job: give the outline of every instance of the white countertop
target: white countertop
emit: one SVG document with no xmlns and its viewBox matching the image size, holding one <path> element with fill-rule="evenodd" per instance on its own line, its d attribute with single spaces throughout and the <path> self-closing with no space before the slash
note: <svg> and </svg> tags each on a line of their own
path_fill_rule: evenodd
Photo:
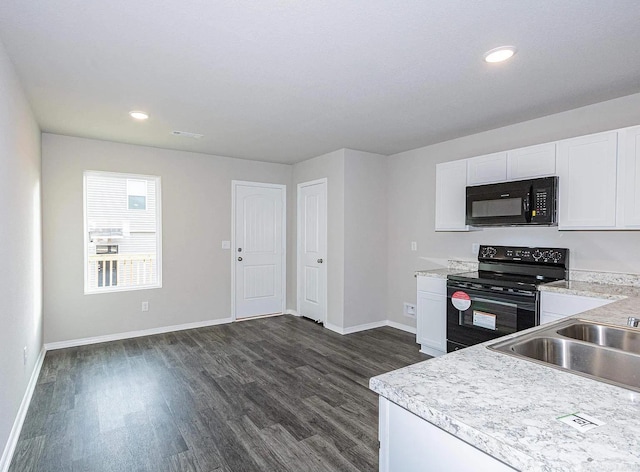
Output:
<svg viewBox="0 0 640 472">
<path fill-rule="evenodd" d="M 519 470 L 530 471 L 640 471 L 640 393 L 593 380 L 486 349 L 487 342 L 372 378 L 369 385 L 372 390 L 457 437 Z M 624 325 L 628 316 L 637 316 L 640 308 L 639 290 L 627 287 L 595 287 L 610 292 L 620 289 L 633 296 L 581 314 L 577 318 Z M 605 425 L 587 432 L 579 432 L 557 420 L 560 416 L 580 412 L 604 421 Z M 602 284 L 572 285 L 581 283 L 564 282 L 566 290 L 579 290 Z"/>
</svg>

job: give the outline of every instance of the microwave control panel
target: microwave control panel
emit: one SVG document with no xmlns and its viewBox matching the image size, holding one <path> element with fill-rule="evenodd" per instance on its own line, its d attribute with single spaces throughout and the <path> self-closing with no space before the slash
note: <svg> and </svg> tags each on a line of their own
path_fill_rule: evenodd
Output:
<svg viewBox="0 0 640 472">
<path fill-rule="evenodd" d="M 547 204 L 548 194 L 548 189 L 536 189 L 534 199 L 534 207 L 532 213 L 532 217 L 546 217 L 548 214 Z"/>
</svg>

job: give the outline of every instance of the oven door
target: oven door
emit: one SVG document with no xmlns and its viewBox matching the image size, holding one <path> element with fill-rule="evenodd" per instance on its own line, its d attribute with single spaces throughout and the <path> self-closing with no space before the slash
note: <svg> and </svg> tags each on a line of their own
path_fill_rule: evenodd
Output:
<svg viewBox="0 0 640 472">
<path fill-rule="evenodd" d="M 516 293 L 508 292 L 504 289 L 481 288 L 462 283 L 449 282 L 447 288 L 448 295 L 447 306 L 447 352 L 452 351 L 494 339 L 502 336 L 533 327 L 539 324 L 537 318 L 537 305 L 538 301 L 537 292 L 527 293 Z"/>
<path fill-rule="evenodd" d="M 466 224 L 474 226 L 494 226 L 525 225 L 531 223 L 532 193 L 531 181 L 517 181 L 504 183 L 466 187 Z"/>
</svg>

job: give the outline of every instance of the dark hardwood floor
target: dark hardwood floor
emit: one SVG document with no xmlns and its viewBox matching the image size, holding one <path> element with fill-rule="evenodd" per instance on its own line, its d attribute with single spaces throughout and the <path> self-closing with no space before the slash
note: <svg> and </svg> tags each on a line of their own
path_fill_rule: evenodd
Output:
<svg viewBox="0 0 640 472">
<path fill-rule="evenodd" d="M 369 377 L 429 358 L 419 353 L 414 336 L 388 327 L 341 336 L 307 320 L 286 315 L 211 327 L 47 352 L 38 382 L 9 472 L 36 471 L 195 471 L 199 472 L 280 471 L 376 471 L 378 463 L 377 420 L 377 396 L 367 388 Z"/>
</svg>

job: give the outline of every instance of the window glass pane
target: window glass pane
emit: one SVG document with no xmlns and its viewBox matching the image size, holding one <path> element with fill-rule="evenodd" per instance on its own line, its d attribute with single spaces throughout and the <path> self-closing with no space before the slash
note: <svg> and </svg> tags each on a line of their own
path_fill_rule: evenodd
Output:
<svg viewBox="0 0 640 472">
<path fill-rule="evenodd" d="M 131 175 L 101 172 L 86 171 L 85 176 L 85 214 L 86 242 L 85 292 L 90 293 L 119 290 L 159 287 L 161 283 L 160 242 L 160 179 L 156 177 L 136 176 L 132 180 Z"/>
<path fill-rule="evenodd" d="M 139 180 L 127 179 L 127 194 L 129 195 L 146 196 L 147 192 L 147 182 L 143 180 Z"/>
<path fill-rule="evenodd" d="M 145 210 L 146 208 L 146 198 L 145 196 L 141 196 L 129 195 L 128 198 L 128 209 L 133 210 L 142 209 L 140 210 Z"/>
</svg>

